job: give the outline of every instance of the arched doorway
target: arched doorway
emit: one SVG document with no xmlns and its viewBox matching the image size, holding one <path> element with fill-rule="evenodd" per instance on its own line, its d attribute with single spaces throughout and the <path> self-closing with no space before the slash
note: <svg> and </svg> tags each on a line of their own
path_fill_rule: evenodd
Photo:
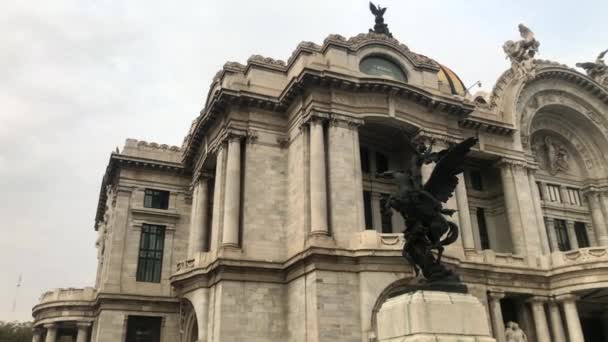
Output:
<svg viewBox="0 0 608 342">
<path fill-rule="evenodd" d="M 184 317 L 181 330 L 182 332 L 182 342 L 194 342 L 198 341 L 198 324 L 195 310 L 191 303 L 187 300 L 184 300 L 182 309 Z"/>
</svg>

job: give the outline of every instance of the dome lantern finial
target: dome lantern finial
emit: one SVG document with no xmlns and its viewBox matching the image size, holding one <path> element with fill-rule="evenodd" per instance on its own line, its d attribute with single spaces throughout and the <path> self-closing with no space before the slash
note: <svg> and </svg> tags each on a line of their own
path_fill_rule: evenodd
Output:
<svg viewBox="0 0 608 342">
<path fill-rule="evenodd" d="M 392 38 L 392 35 L 388 29 L 388 25 L 384 23 L 384 19 L 383 16 L 387 8 L 383 8 L 378 5 L 374 5 L 370 0 L 369 6 L 372 13 L 375 17 L 375 23 L 374 28 L 369 30 L 369 32 L 372 32 L 386 35 Z"/>
</svg>

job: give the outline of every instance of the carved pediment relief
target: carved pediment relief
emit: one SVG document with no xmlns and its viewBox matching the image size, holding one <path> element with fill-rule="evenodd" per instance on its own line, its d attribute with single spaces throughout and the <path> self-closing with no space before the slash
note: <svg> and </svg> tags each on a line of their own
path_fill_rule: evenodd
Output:
<svg viewBox="0 0 608 342">
<path fill-rule="evenodd" d="M 546 171 L 552 175 L 555 175 L 559 173 L 567 173 L 570 169 L 570 153 L 566 147 L 566 146 L 550 135 L 544 134 L 539 134 L 534 137 L 532 144 L 532 148 L 540 168 Z"/>
</svg>

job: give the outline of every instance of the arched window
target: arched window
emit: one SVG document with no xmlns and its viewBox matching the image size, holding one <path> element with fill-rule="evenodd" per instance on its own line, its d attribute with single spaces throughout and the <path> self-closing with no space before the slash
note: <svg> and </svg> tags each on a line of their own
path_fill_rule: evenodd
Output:
<svg viewBox="0 0 608 342">
<path fill-rule="evenodd" d="M 387 76 L 402 82 L 407 82 L 407 77 L 400 66 L 386 58 L 378 56 L 369 56 L 362 60 L 359 67 L 361 72 L 369 75 L 378 76 Z"/>
</svg>

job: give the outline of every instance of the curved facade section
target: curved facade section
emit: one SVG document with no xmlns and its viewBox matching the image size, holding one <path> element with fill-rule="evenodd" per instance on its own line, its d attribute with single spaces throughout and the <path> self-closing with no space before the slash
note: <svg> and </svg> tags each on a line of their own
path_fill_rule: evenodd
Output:
<svg viewBox="0 0 608 342">
<path fill-rule="evenodd" d="M 467 159 L 456 193 L 445 206 L 458 211 L 451 219 L 461 227 L 460 239 L 446 249 L 443 260 L 460 274 L 471 292 L 485 305 L 488 320 L 498 341 L 504 341 L 504 323 L 516 320 L 531 340 L 541 341 L 592 341 L 603 337 L 608 303 L 602 299 L 608 285 L 608 158 L 608 91 L 581 73 L 552 62 L 535 61 L 533 76 L 508 71 L 499 79 L 492 93 L 471 101 L 462 82 L 452 70 L 382 34 L 368 33 L 349 38 L 331 34 L 321 45 L 301 42 L 287 62 L 255 55 L 244 64 L 228 62 L 213 80 L 205 105 L 179 148 L 128 139 L 123 150 L 112 154 L 102 184 L 97 221 L 98 273 L 94 289 L 46 295 L 34 311 L 35 322 L 49 342 L 61 331 L 87 322 L 91 341 L 129 341 L 135 333 L 158 341 L 376 341 L 376 313 L 390 294 L 406 290 L 415 277 L 413 268 L 401 258 L 404 222 L 399 215 L 380 215 L 384 196 L 396 188 L 375 174 L 404 167 L 408 157 L 402 153 L 406 139 L 419 138 L 440 149 L 473 135 L 481 141 Z M 390 61 L 392 67 L 373 73 L 359 66 L 370 56 Z M 433 165 L 423 168 L 424 178 L 430 175 Z"/>
</svg>

